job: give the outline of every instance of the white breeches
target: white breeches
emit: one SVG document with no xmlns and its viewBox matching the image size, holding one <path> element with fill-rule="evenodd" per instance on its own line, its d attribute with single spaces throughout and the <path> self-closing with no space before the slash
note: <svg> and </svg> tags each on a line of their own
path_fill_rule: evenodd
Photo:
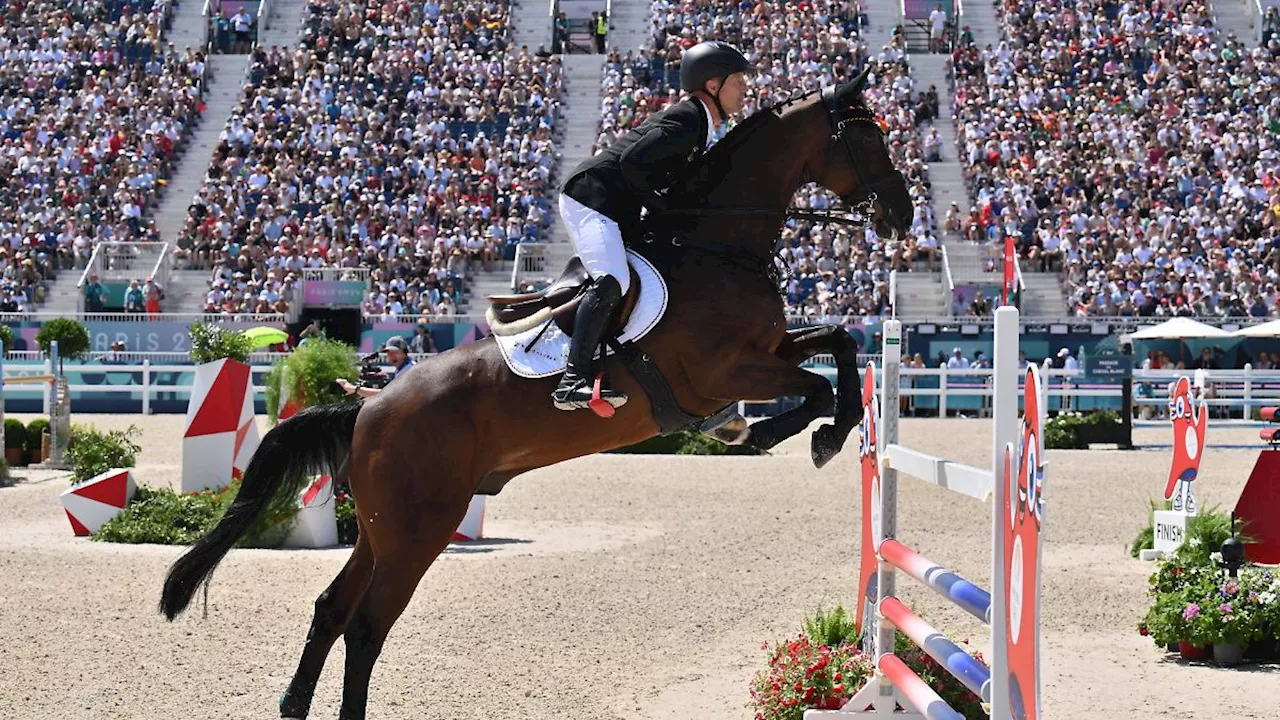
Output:
<svg viewBox="0 0 1280 720">
<path fill-rule="evenodd" d="M 582 204 L 562 192 L 559 197 L 559 211 L 569 236 L 589 275 L 595 280 L 606 274 L 614 277 L 619 283 L 623 296 L 628 292 L 630 276 L 627 258 L 620 229 L 616 222 L 597 211 Z"/>
</svg>

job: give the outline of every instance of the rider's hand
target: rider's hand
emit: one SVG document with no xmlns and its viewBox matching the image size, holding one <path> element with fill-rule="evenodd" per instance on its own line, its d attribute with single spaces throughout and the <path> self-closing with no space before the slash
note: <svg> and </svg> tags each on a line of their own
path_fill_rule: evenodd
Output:
<svg viewBox="0 0 1280 720">
<path fill-rule="evenodd" d="M 357 386 L 344 378 L 339 378 L 336 382 L 348 396 L 356 392 Z"/>
</svg>

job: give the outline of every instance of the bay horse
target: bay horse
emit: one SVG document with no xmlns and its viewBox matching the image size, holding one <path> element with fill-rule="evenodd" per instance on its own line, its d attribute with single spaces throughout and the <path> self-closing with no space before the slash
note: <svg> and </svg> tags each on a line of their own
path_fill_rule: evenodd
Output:
<svg viewBox="0 0 1280 720">
<path fill-rule="evenodd" d="M 557 378 L 524 379 L 509 371 L 492 336 L 428 358 L 371 399 L 307 408 L 266 433 L 246 470 L 237 496 L 221 520 L 172 566 L 164 584 L 159 610 L 171 620 L 185 610 L 197 589 L 274 496 L 298 492 L 314 474 L 337 474 L 345 464 L 358 513 L 359 538 L 345 566 L 318 599 L 298 668 L 278 707 L 283 718 L 306 718 L 327 654 L 339 636 L 345 637 L 346 653 L 340 720 L 365 719 L 370 676 L 388 634 L 436 557 L 446 549 L 474 494 L 495 494 L 514 476 L 563 461 L 640 442 L 659 433 L 647 396 L 611 355 L 608 361 L 615 386 L 632 399 L 607 420 L 587 410 L 555 410 L 550 399 Z M 803 95 L 752 115 L 707 152 L 680 192 L 701 184 L 696 207 L 663 216 L 681 227 L 680 235 L 652 241 L 670 292 L 666 315 L 638 344 L 660 370 L 684 413 L 705 418 L 736 402 L 803 395 L 801 406 L 748 427 L 746 443 L 767 450 L 834 408 L 834 422 L 817 428 L 811 439 L 812 460 L 820 467 L 839 451 L 862 415 L 855 342 L 843 327 L 832 325 L 787 330 L 783 301 L 770 271 L 776 240 L 790 201 L 801 184 L 814 181 L 866 212 L 880 236 L 895 238 L 909 229 L 913 209 L 905 181 L 892 164 L 880 126 L 862 98 L 867 71 L 851 82 Z M 831 353 L 837 361 L 837 394 L 827 379 L 796 366 L 817 353 Z M 422 471 L 424 453 L 434 460 Z"/>
</svg>

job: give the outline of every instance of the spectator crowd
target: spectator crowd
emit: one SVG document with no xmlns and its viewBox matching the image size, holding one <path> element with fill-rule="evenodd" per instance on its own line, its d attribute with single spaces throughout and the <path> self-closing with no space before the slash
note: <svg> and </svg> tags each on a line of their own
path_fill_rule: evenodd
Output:
<svg viewBox="0 0 1280 720">
<path fill-rule="evenodd" d="M 219 141 L 204 184 L 191 206 L 183 236 L 190 245 L 190 264 L 210 268 L 209 312 L 285 311 L 304 270 L 316 268 L 364 268 L 372 284 L 363 310 L 372 315 L 452 314 L 465 309 L 469 278 L 514 253 L 515 243 L 543 238 L 549 221 L 545 196 L 557 153 L 552 135 L 560 98 L 560 60 L 512 46 L 508 4 L 495 1 L 403 3 L 374 0 L 311 0 L 298 48 L 258 47 L 251 56 L 249 82 Z"/>
<path fill-rule="evenodd" d="M 97 242 L 105 240 L 156 240 L 156 230 L 146 214 L 162 192 L 185 134 L 198 119 L 206 58 L 191 49 L 180 52 L 163 40 L 162 33 L 171 13 L 170 0 L 0 0 L 0 179 L 0 313 L 35 310 L 57 271 L 83 268 Z"/>
<path fill-rule="evenodd" d="M 996 248 L 1008 237 L 1016 238 L 1024 268 L 1060 271 L 1075 316 L 1279 316 L 1280 308 L 1280 184 L 1277 139 L 1280 128 L 1280 38 L 1268 34 L 1261 47 L 1217 30 L 1203 0 L 1060 1 L 1003 0 L 997 5 L 1002 36 L 998 44 L 978 48 L 964 32 L 951 60 L 957 77 L 955 115 L 973 206 L 948 218 L 947 228 Z"/>
</svg>

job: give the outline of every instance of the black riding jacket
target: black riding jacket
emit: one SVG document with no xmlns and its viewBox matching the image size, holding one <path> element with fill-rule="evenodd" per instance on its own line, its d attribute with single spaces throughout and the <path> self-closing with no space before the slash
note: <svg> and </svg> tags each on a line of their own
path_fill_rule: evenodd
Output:
<svg viewBox="0 0 1280 720">
<path fill-rule="evenodd" d="M 586 206 L 598 211 L 624 227 L 638 225 L 642 206 L 656 199 L 655 194 L 672 186 L 691 158 L 705 149 L 709 130 L 706 110 L 700 101 L 691 97 L 651 115 L 639 126 L 609 147 L 580 164 L 570 175 L 561 188 L 562 192 Z"/>
</svg>

